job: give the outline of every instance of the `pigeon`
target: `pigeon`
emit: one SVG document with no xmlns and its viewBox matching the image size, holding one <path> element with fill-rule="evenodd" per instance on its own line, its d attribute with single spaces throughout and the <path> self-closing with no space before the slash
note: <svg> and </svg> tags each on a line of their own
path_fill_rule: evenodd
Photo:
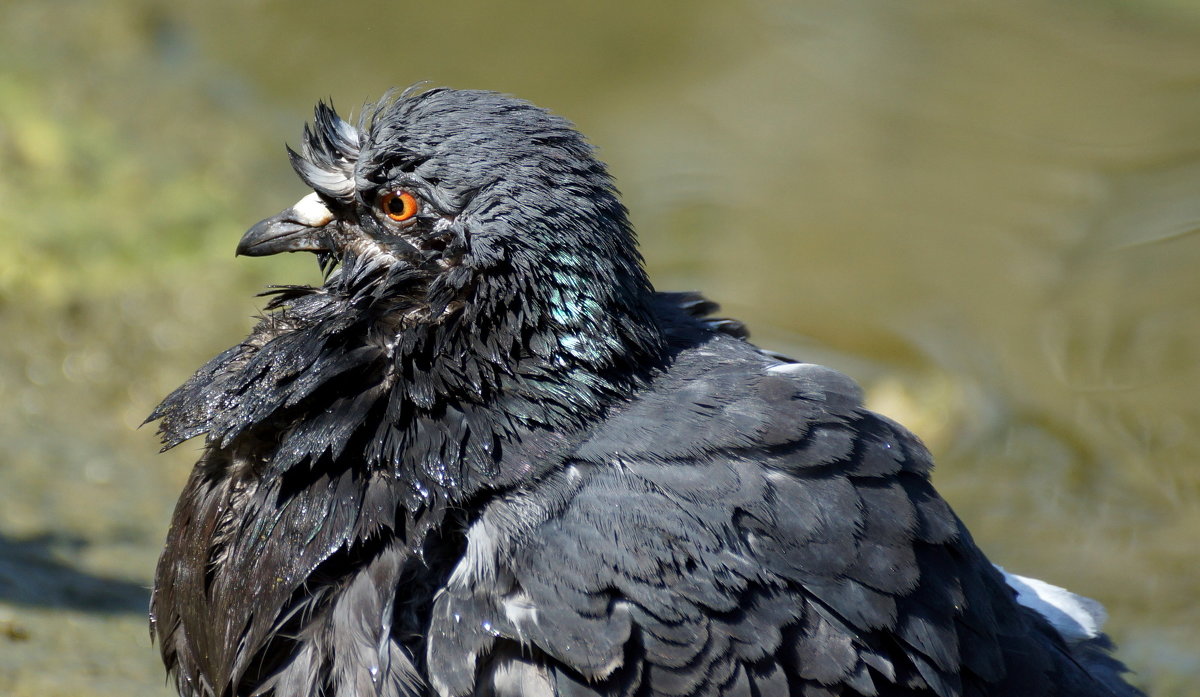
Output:
<svg viewBox="0 0 1200 697">
<path fill-rule="evenodd" d="M 631 224 L 608 171 L 570 122 L 526 101 L 493 92 L 419 87 L 387 94 L 352 123 L 321 102 L 289 162 L 311 193 L 244 233 L 238 254 L 313 253 L 323 274 L 321 285 L 270 287 L 263 315 L 245 340 L 210 360 L 154 410 L 165 449 L 202 436 L 203 449 L 177 504 L 158 566 L 151 602 L 151 629 L 170 677 L 182 697 L 693 697 L 1137 696 L 1102 629 L 1103 612 L 1094 602 L 1043 582 L 1009 574 L 989 561 L 930 482 L 931 453 L 900 424 L 865 408 L 861 387 L 841 372 L 767 352 L 748 342 L 746 328 L 700 294 L 656 292 L 645 272 Z"/>
</svg>

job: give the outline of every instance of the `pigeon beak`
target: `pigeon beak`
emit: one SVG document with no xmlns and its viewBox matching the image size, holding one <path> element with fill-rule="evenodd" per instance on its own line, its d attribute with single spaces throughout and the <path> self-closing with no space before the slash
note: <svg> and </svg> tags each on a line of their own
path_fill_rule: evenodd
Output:
<svg viewBox="0 0 1200 697">
<path fill-rule="evenodd" d="M 331 252 L 327 236 L 322 233 L 322 228 L 333 220 L 334 216 L 316 193 L 311 193 L 286 210 L 275 216 L 262 220 L 247 231 L 240 241 L 236 250 L 236 255 L 255 256 L 264 256 L 287 252 Z"/>
</svg>

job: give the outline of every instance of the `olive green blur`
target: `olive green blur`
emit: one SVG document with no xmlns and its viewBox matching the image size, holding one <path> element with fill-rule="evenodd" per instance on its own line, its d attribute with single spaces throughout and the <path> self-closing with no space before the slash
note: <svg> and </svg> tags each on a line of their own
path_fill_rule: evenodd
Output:
<svg viewBox="0 0 1200 697">
<path fill-rule="evenodd" d="M 242 231 L 305 194 L 284 156 L 319 97 L 350 113 L 388 88 L 419 82 L 511 92 L 570 117 L 591 138 L 619 181 L 659 289 L 701 289 L 750 326 L 761 345 L 843 369 L 864 382 L 872 405 L 918 431 L 938 456 L 935 482 L 995 561 L 1103 601 L 1122 657 L 1156 696 L 1184 696 L 1200 681 L 1200 0 L 1006 1 L 787 0 L 672 2 L 348 2 L 344 3 L 7 0 L 0 7 L 0 692 L 13 697 L 168 696 L 144 617 L 153 567 L 174 501 L 200 446 L 192 442 L 160 457 L 153 426 L 137 428 L 159 399 L 250 328 L 264 284 L 318 282 L 313 257 L 233 258 Z"/>
</svg>

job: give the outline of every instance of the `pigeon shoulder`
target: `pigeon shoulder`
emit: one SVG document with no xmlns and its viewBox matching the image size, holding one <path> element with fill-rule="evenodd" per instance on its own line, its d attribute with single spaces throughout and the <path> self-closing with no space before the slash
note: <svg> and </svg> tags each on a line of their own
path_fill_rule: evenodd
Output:
<svg viewBox="0 0 1200 697">
<path fill-rule="evenodd" d="M 731 335 L 714 332 L 681 351 L 642 395 L 608 417 L 563 465 L 546 477 L 491 501 L 468 530 L 465 554 L 434 603 L 427 655 L 431 685 L 442 695 L 494 694 L 599 695 L 633 694 L 642 689 L 665 694 L 881 694 L 896 690 L 945 697 L 996 690 L 1001 694 L 1095 694 L 1098 686 L 1054 629 L 1033 611 L 1020 607 L 1000 571 L 990 564 L 928 479 L 932 458 L 919 440 L 904 428 L 863 408 L 859 386 L 839 372 L 812 364 L 786 363 Z"/>
<path fill-rule="evenodd" d="M 851 425 L 866 419 L 886 422 L 886 428 L 896 431 L 927 459 L 918 441 L 901 427 L 864 409 L 862 390 L 853 379 L 834 369 L 815 364 L 795 362 L 763 350 L 724 330 L 730 321 L 704 319 L 685 328 L 668 326 L 667 337 L 686 335 L 687 343 L 675 348 L 667 365 L 633 399 L 611 411 L 576 449 L 575 458 L 593 463 L 620 459 L 679 460 L 728 451 L 771 450 L 808 440 L 823 441 L 829 437 L 829 429 L 840 430 L 848 440 L 851 436 Z M 720 328 L 708 323 L 721 322 Z"/>
</svg>

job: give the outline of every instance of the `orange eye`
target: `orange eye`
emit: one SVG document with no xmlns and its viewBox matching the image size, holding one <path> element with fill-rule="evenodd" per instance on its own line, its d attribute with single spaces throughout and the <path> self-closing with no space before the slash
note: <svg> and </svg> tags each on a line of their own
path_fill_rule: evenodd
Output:
<svg viewBox="0 0 1200 697">
<path fill-rule="evenodd" d="M 405 222 L 415 217 L 418 212 L 419 206 L 415 197 L 406 191 L 397 190 L 385 194 L 380 201 L 380 207 L 390 220 L 397 222 Z"/>
</svg>

